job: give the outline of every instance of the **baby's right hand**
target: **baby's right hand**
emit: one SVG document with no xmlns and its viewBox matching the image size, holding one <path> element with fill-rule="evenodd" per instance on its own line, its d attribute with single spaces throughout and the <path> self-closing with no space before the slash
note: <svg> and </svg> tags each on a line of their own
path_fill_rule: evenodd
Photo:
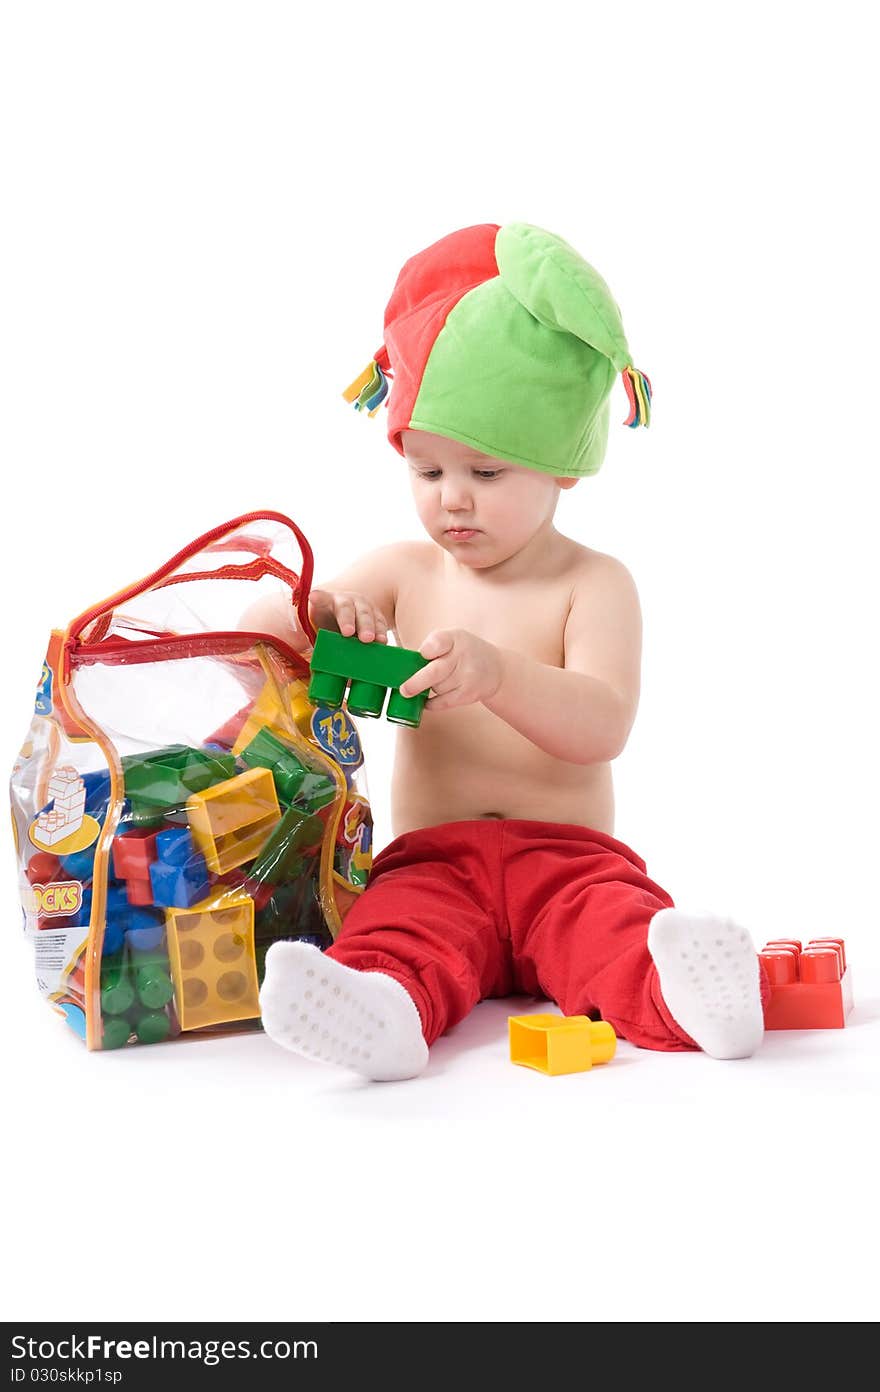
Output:
<svg viewBox="0 0 880 1392">
<path fill-rule="evenodd" d="M 383 614 L 366 596 L 348 591 L 331 591 L 312 589 L 309 596 L 309 616 L 315 628 L 335 629 L 344 636 L 356 636 L 362 641 L 388 642 L 388 624 Z"/>
</svg>

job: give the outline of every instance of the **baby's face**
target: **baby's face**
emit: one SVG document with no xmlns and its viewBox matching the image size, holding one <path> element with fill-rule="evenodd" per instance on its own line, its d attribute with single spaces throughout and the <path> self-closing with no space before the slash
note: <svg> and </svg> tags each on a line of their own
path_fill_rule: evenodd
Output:
<svg viewBox="0 0 880 1392">
<path fill-rule="evenodd" d="M 544 524 L 553 517 L 561 488 L 572 487 L 577 479 L 561 479 L 484 454 L 460 442 L 431 432 L 408 429 L 401 434 L 418 516 L 432 539 L 462 564 L 477 570 L 497 564 L 520 551 Z"/>
</svg>

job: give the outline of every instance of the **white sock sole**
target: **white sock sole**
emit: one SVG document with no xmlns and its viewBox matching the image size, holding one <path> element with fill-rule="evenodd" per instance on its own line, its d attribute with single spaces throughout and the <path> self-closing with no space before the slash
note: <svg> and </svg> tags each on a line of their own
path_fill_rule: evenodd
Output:
<svg viewBox="0 0 880 1392">
<path fill-rule="evenodd" d="M 357 971 L 329 958 L 317 946 L 284 941 L 273 944 L 266 953 L 266 970 L 260 996 L 263 1030 L 278 1044 L 305 1057 L 345 1067 L 379 1082 L 416 1077 L 426 1066 L 428 1054 L 418 1011 L 408 992 L 397 980 L 382 973 Z"/>
<path fill-rule="evenodd" d="M 647 945 L 657 968 L 661 993 L 671 1015 L 704 1052 L 720 1060 L 746 1057 L 757 1051 L 763 1036 L 763 1011 L 761 1006 L 757 952 L 748 933 L 730 920 L 707 915 L 687 914 L 669 907 L 656 913 L 649 924 Z"/>
</svg>

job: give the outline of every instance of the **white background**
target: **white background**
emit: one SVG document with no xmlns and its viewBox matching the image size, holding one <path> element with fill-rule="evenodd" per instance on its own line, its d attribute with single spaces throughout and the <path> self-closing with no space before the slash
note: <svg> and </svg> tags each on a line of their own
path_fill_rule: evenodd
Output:
<svg viewBox="0 0 880 1392">
<path fill-rule="evenodd" d="M 880 975 L 878 940 L 877 440 L 876 83 L 864 4 L 662 4 L 337 5 L 319 13 L 290 4 L 153 3 L 5 6 L 0 37 L 0 363 L 5 651 L 1 692 L 6 768 L 24 738 L 49 629 L 157 565 L 198 533 L 238 513 L 267 506 L 294 516 L 312 542 L 318 582 L 374 544 L 421 535 L 404 471 L 377 418 L 354 412 L 340 396 L 381 343 L 383 309 L 403 260 L 449 231 L 478 222 L 530 221 L 559 233 L 601 271 L 620 305 L 634 360 L 654 384 L 651 429 L 625 430 L 626 393 L 615 383 L 609 452 L 601 473 L 560 497 L 558 529 L 626 561 L 640 587 L 645 623 L 644 695 L 636 728 L 617 766 L 618 831 L 683 906 L 713 907 L 746 923 L 755 937 L 844 935 L 853 965 L 857 1008 L 846 1031 L 771 1035 L 758 1058 L 735 1064 L 631 1049 L 592 1074 L 548 1079 L 506 1061 L 506 1018 L 530 1003 L 488 1002 L 435 1047 L 427 1076 L 401 1085 L 371 1085 L 288 1056 L 262 1036 L 91 1056 L 38 997 L 20 921 L 10 839 L 3 869 L 6 1317 L 635 1320 L 875 1319 Z M 379 849 L 390 840 L 388 791 L 393 729 L 361 720 Z"/>
</svg>

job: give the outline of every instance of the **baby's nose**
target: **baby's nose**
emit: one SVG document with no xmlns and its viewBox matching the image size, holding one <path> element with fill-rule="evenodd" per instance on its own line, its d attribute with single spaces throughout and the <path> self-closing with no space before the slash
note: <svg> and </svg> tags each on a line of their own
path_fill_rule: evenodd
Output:
<svg viewBox="0 0 880 1392">
<path fill-rule="evenodd" d="M 467 490 L 463 485 L 452 482 L 445 482 L 441 492 L 441 504 L 450 511 L 470 509 L 470 500 Z"/>
</svg>

